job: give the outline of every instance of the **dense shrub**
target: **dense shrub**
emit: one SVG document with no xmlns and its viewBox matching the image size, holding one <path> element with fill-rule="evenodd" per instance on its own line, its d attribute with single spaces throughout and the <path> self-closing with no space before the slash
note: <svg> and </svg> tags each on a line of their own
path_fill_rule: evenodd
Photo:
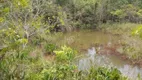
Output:
<svg viewBox="0 0 142 80">
<path fill-rule="evenodd" d="M 78 71 L 76 66 L 72 63 L 75 57 L 77 52 L 71 48 L 66 46 L 61 47 L 61 49 L 57 50 L 55 45 L 48 42 L 48 34 L 54 32 L 70 30 L 75 27 L 78 28 L 94 28 L 100 23 L 104 23 L 110 20 L 116 22 L 114 21 L 126 20 L 132 22 L 141 22 L 142 12 L 140 3 L 142 3 L 140 0 L 134 2 L 130 0 L 0 0 L 0 42 L 0 70 L 0 80 L 20 80 L 24 79 L 31 80 L 45 80 L 50 79 L 57 80 L 70 79 L 74 80 L 79 79 L 94 79 L 98 80 L 103 79 L 103 80 L 107 79 L 112 80 L 121 80 L 125 79 L 117 69 L 109 69 L 105 68 L 91 69 L 89 73 Z M 45 59 L 43 55 L 46 52 L 55 53 L 55 61 L 51 62 Z M 133 33 L 137 34 L 141 34 L 141 26 Z M 41 46 L 40 48 L 42 42 L 47 42 L 44 47 L 43 51 Z"/>
<path fill-rule="evenodd" d="M 49 54 L 53 54 L 53 51 L 57 48 L 55 44 L 47 44 L 43 47 L 45 48 L 45 52 Z"/>
<path fill-rule="evenodd" d="M 96 80 L 127 80 L 127 78 L 122 76 L 120 71 L 118 69 L 114 68 L 110 68 L 110 69 L 102 67 L 100 67 L 97 69 L 92 68 L 90 71 L 88 79 L 91 80 L 95 79 Z"/>
<path fill-rule="evenodd" d="M 67 60 L 67 63 L 69 59 L 69 61 L 73 60 L 77 52 L 69 47 L 63 46 L 62 45 L 61 50 L 57 51 L 59 50 L 55 51 L 53 52 L 55 52 L 57 61 L 62 61 L 66 62 Z"/>
</svg>

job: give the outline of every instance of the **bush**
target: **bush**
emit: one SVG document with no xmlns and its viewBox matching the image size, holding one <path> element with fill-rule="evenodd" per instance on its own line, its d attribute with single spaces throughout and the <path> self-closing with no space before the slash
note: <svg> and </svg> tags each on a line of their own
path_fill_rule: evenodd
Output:
<svg viewBox="0 0 142 80">
<path fill-rule="evenodd" d="M 55 52 L 57 61 L 64 61 L 64 62 L 73 60 L 77 52 L 69 47 L 63 46 L 62 45 L 61 50 L 53 51 Z"/>
<path fill-rule="evenodd" d="M 44 47 L 46 52 L 50 54 L 52 54 L 55 49 L 56 49 L 56 45 L 54 44 L 46 44 Z"/>
<path fill-rule="evenodd" d="M 50 67 L 51 68 L 45 69 L 41 72 L 44 76 L 44 80 L 50 79 L 51 80 L 63 80 L 64 78 L 64 80 L 68 79 L 72 79 L 73 75 L 75 75 L 74 70 L 75 72 L 76 66 L 75 65 L 63 64 L 58 64 L 58 65 Z"/>
<path fill-rule="evenodd" d="M 92 79 L 99 80 L 127 80 L 127 78 L 122 76 L 121 72 L 117 69 L 115 68 L 109 68 L 111 69 L 103 67 L 100 67 L 97 69 L 92 68 L 90 71 L 89 75 L 88 76 L 88 80 L 94 80 Z"/>
</svg>

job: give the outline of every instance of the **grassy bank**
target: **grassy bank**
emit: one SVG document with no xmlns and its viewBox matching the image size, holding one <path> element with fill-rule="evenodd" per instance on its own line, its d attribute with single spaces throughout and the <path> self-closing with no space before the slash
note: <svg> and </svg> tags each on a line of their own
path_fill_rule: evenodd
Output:
<svg viewBox="0 0 142 80">
<path fill-rule="evenodd" d="M 133 34 L 133 32 L 142 24 L 130 23 L 114 23 L 112 24 L 103 24 L 98 26 L 100 27 L 97 27 L 97 29 L 103 31 L 103 32 L 112 34 L 116 36 L 120 36 L 121 38 L 119 42 L 119 43 L 121 46 L 117 49 L 119 53 L 120 51 L 120 53 L 125 55 L 128 57 L 126 58 L 133 59 L 134 62 L 137 63 L 141 63 L 142 57 L 142 52 L 141 48 L 142 50 L 142 45 L 141 38 L 137 35 Z"/>
</svg>

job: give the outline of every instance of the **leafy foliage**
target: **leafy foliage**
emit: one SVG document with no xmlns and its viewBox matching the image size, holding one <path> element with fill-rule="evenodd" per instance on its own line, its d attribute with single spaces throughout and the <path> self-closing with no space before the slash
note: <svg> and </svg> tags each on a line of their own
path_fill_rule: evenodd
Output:
<svg viewBox="0 0 142 80">
<path fill-rule="evenodd" d="M 87 79 L 92 80 L 92 79 L 99 80 L 127 80 L 127 78 L 126 77 L 122 77 L 120 71 L 115 68 L 108 69 L 103 67 L 101 67 L 97 69 L 92 68 L 90 71 L 89 76 L 89 78 Z"/>
<path fill-rule="evenodd" d="M 139 26 L 132 31 L 132 35 L 137 35 L 141 37 L 142 39 L 142 25 Z"/>
<path fill-rule="evenodd" d="M 128 5 L 121 6 L 121 8 L 117 10 L 111 12 L 112 15 L 113 13 L 113 15 L 118 17 L 120 21 L 121 20 L 126 20 L 130 22 L 141 22 L 142 16 L 141 18 L 142 13 L 141 15 L 141 9 L 140 8 L 135 6 L 132 4 L 126 4 Z"/>
<path fill-rule="evenodd" d="M 71 76 L 75 75 L 74 72 L 74 71 L 76 68 L 76 66 L 75 65 L 63 64 L 62 65 L 52 66 L 52 67 L 48 69 L 44 69 L 42 72 L 44 75 L 44 80 L 51 79 L 52 80 L 56 80 L 57 79 L 58 80 L 63 79 L 67 79 L 71 78 Z"/>
<path fill-rule="evenodd" d="M 105 68 L 91 69 L 87 75 L 81 71 L 77 71 L 77 67 L 72 63 L 76 55 L 77 51 L 71 48 L 66 46 L 62 46 L 59 50 L 55 45 L 48 42 L 48 34 L 51 33 L 61 31 L 71 30 L 71 28 L 94 28 L 100 23 L 104 23 L 110 20 L 115 22 L 116 21 L 121 21 L 121 19 L 127 20 L 131 22 L 141 22 L 142 16 L 141 4 L 138 4 L 139 2 L 142 3 L 140 0 L 134 2 L 130 0 L 0 0 L 0 41 L 1 39 L 0 46 L 0 80 L 20 80 L 24 79 L 31 80 L 48 80 L 46 79 L 60 80 L 67 79 L 65 80 L 73 79 L 71 80 L 82 79 L 94 79 L 98 80 L 103 79 L 103 80 L 107 79 L 112 80 L 121 80 L 125 79 L 117 69 L 109 69 Z M 45 59 L 43 55 L 44 51 L 57 54 L 55 55 L 55 61 L 51 62 Z M 138 29 L 133 32 L 141 36 L 141 27 L 140 26 Z M 47 42 L 45 45 L 43 51 L 41 47 L 41 42 Z"/>
<path fill-rule="evenodd" d="M 69 60 L 69 61 L 74 59 L 75 56 L 77 52 L 69 47 L 63 46 L 62 45 L 61 50 L 57 51 L 53 51 L 55 52 L 57 61 L 64 61 Z"/>
<path fill-rule="evenodd" d="M 50 53 L 54 53 L 52 52 L 56 49 L 56 45 L 52 44 L 46 44 L 44 47 L 46 52 Z"/>
</svg>

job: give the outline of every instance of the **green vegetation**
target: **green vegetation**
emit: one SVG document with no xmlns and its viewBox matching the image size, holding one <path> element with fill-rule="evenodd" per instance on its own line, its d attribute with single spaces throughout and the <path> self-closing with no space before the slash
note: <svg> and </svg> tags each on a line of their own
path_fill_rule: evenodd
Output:
<svg viewBox="0 0 142 80">
<path fill-rule="evenodd" d="M 142 49 L 141 36 L 141 30 L 142 32 L 141 28 L 141 24 L 131 23 L 117 23 L 109 24 L 111 23 L 108 23 L 100 25 L 97 29 L 107 33 L 111 33 L 111 34 L 120 36 L 121 35 L 122 40 L 120 40 L 119 44 L 121 44 L 121 46 L 122 47 L 118 48 L 118 52 L 122 53 L 126 55 L 127 55 L 128 58 L 137 60 L 141 60 L 142 58 L 141 47 Z M 119 50 L 120 48 L 120 52 Z"/>
<path fill-rule="evenodd" d="M 42 51 L 37 48 L 30 49 L 31 47 L 31 46 L 26 49 L 22 50 L 19 51 L 21 52 L 11 51 L 10 51 L 3 60 L 1 60 L 0 66 L 1 70 L 0 75 L 2 80 L 16 79 L 17 80 L 21 79 L 34 80 L 60 80 L 65 79 L 63 80 L 73 79 L 71 80 L 82 79 L 86 80 L 90 79 L 94 79 L 98 80 L 103 79 L 107 80 L 108 79 L 115 80 L 113 79 L 120 80 L 124 80 L 128 79 L 124 77 L 123 78 L 120 72 L 117 69 L 113 68 L 108 69 L 103 67 L 101 67 L 97 69 L 92 68 L 90 71 L 91 72 L 86 74 L 86 73 L 77 70 L 77 66 L 73 63 L 74 57 L 76 53 L 76 51 L 68 47 L 64 46 L 63 46 L 61 50 L 55 51 L 56 55 L 57 53 L 55 60 L 53 61 L 54 62 L 45 60 L 41 54 L 42 54 Z"/>
<path fill-rule="evenodd" d="M 127 78 L 122 75 L 118 69 L 114 68 L 104 68 L 106 67 L 93 68 L 86 72 L 82 71 L 78 71 L 78 69 L 74 62 L 77 55 L 77 51 L 69 47 L 65 46 L 61 46 L 54 44 L 50 38 L 54 38 L 50 35 L 59 32 L 66 32 L 71 31 L 77 29 L 96 29 L 108 32 L 115 34 L 123 34 L 126 40 L 121 43 L 125 46 L 122 47 L 125 53 L 131 58 L 138 59 L 142 59 L 142 56 L 139 45 L 142 45 L 140 44 L 136 46 L 131 44 L 131 38 L 142 38 L 142 28 L 141 24 L 142 18 L 142 0 L 0 0 L 0 80 L 59 80 L 116 80 L 127 80 Z M 53 60 L 50 60 L 49 57 L 53 57 Z M 125 33 L 129 35 L 126 35 L 122 32 L 127 32 Z M 126 36 L 133 36 L 127 38 Z M 139 26 L 136 28 L 134 27 Z"/>
<path fill-rule="evenodd" d="M 45 48 L 45 52 L 49 54 L 52 54 L 53 52 L 56 48 L 57 47 L 53 44 L 47 44 L 43 47 Z"/>
<path fill-rule="evenodd" d="M 77 52 L 68 47 L 64 46 L 60 48 L 63 50 L 58 51 L 54 51 L 56 55 L 57 61 L 61 61 L 66 62 L 66 60 L 70 60 L 68 61 L 74 60 L 72 59 L 76 56 L 75 55 Z"/>
</svg>

